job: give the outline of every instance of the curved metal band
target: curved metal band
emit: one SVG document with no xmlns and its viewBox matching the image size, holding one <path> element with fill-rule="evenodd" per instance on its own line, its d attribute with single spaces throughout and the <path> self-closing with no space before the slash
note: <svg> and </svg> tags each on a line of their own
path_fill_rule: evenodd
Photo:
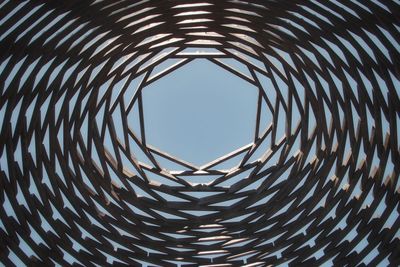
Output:
<svg viewBox="0 0 400 267">
<path fill-rule="evenodd" d="M 400 113 L 400 3 L 396 1 L 306 1 L 174 0 L 114 1 L 110 0 L 70 1 L 9 1 L 0 2 L 0 169 L 0 262 L 6 265 L 56 264 L 93 266 L 113 263 L 136 266 L 261 266 L 285 264 L 294 265 L 400 265 L 399 173 L 400 169 L 399 133 Z M 196 166 L 149 144 L 146 139 L 142 89 L 201 57 L 258 88 L 257 112 L 253 142 L 203 166 Z M 165 169 L 163 162 L 177 165 L 176 171 Z M 262 119 L 266 113 L 271 119 L 266 125 Z M 196 182 L 203 177 L 210 178 L 207 182 Z M 173 63 L 159 72 L 159 67 Z M 235 167 L 225 170 L 227 163 Z M 138 126 L 133 128 L 132 118 Z"/>
</svg>

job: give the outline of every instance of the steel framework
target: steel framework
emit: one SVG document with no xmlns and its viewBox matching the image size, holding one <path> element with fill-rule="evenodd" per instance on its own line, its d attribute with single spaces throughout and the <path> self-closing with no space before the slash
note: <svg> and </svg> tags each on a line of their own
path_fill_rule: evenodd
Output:
<svg viewBox="0 0 400 267">
<path fill-rule="evenodd" d="M 6 265 L 35 264 L 74 264 L 87 266 L 113 264 L 160 266 L 260 266 L 285 264 L 294 265 L 400 265 L 399 171 L 400 75 L 400 2 L 360 0 L 343 1 L 257 0 L 164 0 L 10 1 L 0 2 L 0 172 L 0 262 Z M 258 88 L 257 112 L 253 142 L 203 166 L 197 166 L 170 155 L 146 142 L 145 122 L 142 89 L 194 60 L 206 59 Z M 174 171 L 162 167 L 165 160 L 178 166 Z M 261 117 L 268 113 L 272 119 L 264 128 Z M 223 165 L 233 161 L 235 167 L 225 170 Z M 139 123 L 138 131 L 132 127 L 132 118 Z M 208 182 L 196 182 L 204 176 L 211 177 Z"/>
</svg>

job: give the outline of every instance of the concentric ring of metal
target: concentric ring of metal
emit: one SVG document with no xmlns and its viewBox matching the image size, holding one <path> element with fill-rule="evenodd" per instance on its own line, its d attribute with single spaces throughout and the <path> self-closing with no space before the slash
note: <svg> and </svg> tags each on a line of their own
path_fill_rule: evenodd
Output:
<svg viewBox="0 0 400 267">
<path fill-rule="evenodd" d="M 398 265 L 400 253 L 399 180 L 400 68 L 400 2 L 359 0 L 345 1 L 145 1 L 9 1 L 0 3 L 0 111 L 1 129 L 0 152 L 1 221 L 0 226 L 0 261 L 7 266 L 36 263 L 89 266 L 111 264 L 162 266 L 260 266 L 285 264 L 330 265 Z M 253 142 L 203 166 L 197 166 L 174 157 L 146 142 L 142 89 L 194 60 L 208 60 L 259 89 Z M 166 169 L 161 162 L 168 162 L 178 166 L 174 171 Z M 271 121 L 265 126 L 261 117 L 270 115 Z"/>
</svg>

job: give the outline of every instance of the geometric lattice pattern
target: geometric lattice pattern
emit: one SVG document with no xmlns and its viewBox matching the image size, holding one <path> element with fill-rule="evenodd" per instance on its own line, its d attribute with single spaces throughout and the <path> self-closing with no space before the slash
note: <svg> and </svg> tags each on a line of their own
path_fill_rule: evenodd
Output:
<svg viewBox="0 0 400 267">
<path fill-rule="evenodd" d="M 323 265 L 352 266 L 400 265 L 399 175 L 400 171 L 399 127 L 400 121 L 400 2 L 387 0 L 312 1 L 206 0 L 180 1 L 164 0 L 15 1 L 9 0 L 0 3 L 0 227 L 0 262 L 6 265 L 64 265 L 103 266 L 109 264 L 141 266 L 212 266 Z M 142 92 L 147 86 L 196 60 L 206 60 L 258 89 L 254 135 L 252 142 L 202 166 L 197 166 L 167 153 L 147 142 Z"/>
</svg>

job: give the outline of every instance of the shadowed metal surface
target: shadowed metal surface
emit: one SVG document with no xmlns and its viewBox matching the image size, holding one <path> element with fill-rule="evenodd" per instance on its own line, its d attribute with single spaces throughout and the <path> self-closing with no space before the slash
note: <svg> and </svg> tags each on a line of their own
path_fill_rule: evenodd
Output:
<svg viewBox="0 0 400 267">
<path fill-rule="evenodd" d="M 396 1 L 226 1 L 150 1 L 98 1 L 3 1 L 0 5 L 0 110 L 1 133 L 0 148 L 0 222 L 0 261 L 7 266 L 36 263 L 89 266 L 111 264 L 162 266 L 258 266 L 286 264 L 295 265 L 399 265 L 400 235 L 399 199 L 400 47 L 400 3 Z M 196 166 L 147 143 L 142 89 L 192 61 L 206 59 L 259 89 L 253 142 L 203 166 Z M 167 161 L 177 167 L 170 171 L 161 163 Z M 266 115 L 271 121 L 262 123 Z"/>
</svg>

